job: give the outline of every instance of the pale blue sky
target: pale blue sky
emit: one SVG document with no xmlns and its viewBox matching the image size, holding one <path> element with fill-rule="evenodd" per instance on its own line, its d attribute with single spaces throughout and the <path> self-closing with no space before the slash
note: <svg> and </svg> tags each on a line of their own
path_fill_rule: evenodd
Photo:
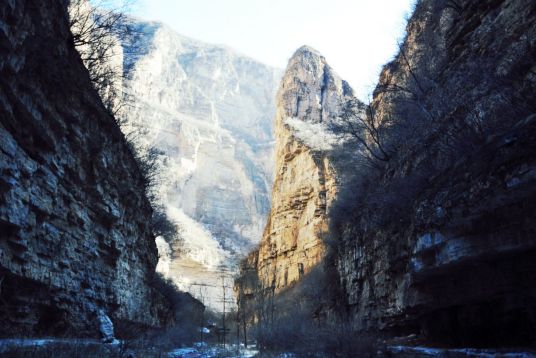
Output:
<svg viewBox="0 0 536 358">
<path fill-rule="evenodd" d="M 161 21 L 169 25 L 181 34 L 212 43 L 224 44 L 260 61 L 284 69 L 289 58 L 297 48 L 303 45 L 309 45 L 321 52 L 339 75 L 348 81 L 362 99 L 372 90 L 382 65 L 391 59 L 396 51 L 397 41 L 403 35 L 406 17 L 414 0 L 138 0 L 139 4 L 134 10 L 135 15 L 144 19 Z"/>
</svg>

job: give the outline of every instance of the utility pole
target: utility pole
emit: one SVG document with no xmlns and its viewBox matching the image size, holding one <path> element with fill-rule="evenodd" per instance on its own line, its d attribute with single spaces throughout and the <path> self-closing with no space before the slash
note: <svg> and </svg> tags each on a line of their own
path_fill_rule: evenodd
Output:
<svg viewBox="0 0 536 358">
<path fill-rule="evenodd" d="M 225 313 L 226 305 L 225 307 L 226 299 L 226 294 L 225 277 L 226 276 L 222 275 L 222 279 L 223 299 L 223 346 L 225 350 L 226 341 L 225 339 L 226 337 L 226 330 Z"/>
<path fill-rule="evenodd" d="M 240 318 L 238 309 L 237 309 L 235 318 L 236 322 L 236 327 L 237 335 L 236 339 L 237 345 L 237 352 L 239 357 L 240 355 Z"/>
<path fill-rule="evenodd" d="M 223 326 L 221 331 L 222 333 L 222 341 L 224 349 L 226 346 L 227 320 L 226 321 L 227 308 L 227 304 L 231 304 L 235 302 L 231 298 L 227 296 L 227 290 L 231 288 L 231 287 L 227 285 L 226 280 L 229 272 L 226 267 L 223 267 L 221 271 L 221 277 L 222 297 L 221 301 L 223 310 L 222 315 L 222 324 Z"/>
<path fill-rule="evenodd" d="M 190 286 L 198 286 L 199 288 L 199 298 L 204 307 L 206 307 L 205 305 L 205 301 L 206 291 L 207 287 L 218 287 L 215 285 L 211 285 L 204 283 L 197 283 L 193 282 L 195 283 L 190 284 Z M 205 321 L 205 310 L 203 310 L 201 318 L 201 328 L 200 326 L 201 332 L 201 340 L 202 342 L 204 337 Z"/>
</svg>

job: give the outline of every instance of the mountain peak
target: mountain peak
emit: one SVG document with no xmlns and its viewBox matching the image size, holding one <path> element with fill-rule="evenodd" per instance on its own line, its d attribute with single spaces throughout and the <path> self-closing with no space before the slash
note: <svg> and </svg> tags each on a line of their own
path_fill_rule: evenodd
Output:
<svg viewBox="0 0 536 358">
<path fill-rule="evenodd" d="M 290 59 L 278 92 L 278 107 L 284 118 L 292 118 L 306 122 L 315 123 L 330 122 L 339 116 L 342 106 L 348 99 L 353 98 L 353 92 L 348 84 L 340 78 L 318 51 L 309 46 L 301 46 Z"/>
<path fill-rule="evenodd" d="M 320 52 L 313 48 L 307 45 L 304 45 L 297 49 L 293 56 L 294 57 L 308 55 L 314 55 L 312 56 L 323 58 L 322 54 Z"/>
</svg>

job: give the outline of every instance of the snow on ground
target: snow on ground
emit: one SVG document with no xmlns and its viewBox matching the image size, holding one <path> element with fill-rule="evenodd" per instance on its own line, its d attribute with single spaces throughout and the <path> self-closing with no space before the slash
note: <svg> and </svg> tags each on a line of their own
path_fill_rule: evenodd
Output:
<svg viewBox="0 0 536 358">
<path fill-rule="evenodd" d="M 532 358 L 536 357 L 536 352 L 523 351 L 521 350 L 516 352 L 514 349 L 507 350 L 491 349 L 480 349 L 466 348 L 452 349 L 436 348 L 417 346 L 416 347 L 410 346 L 390 346 L 387 350 L 395 356 L 400 355 L 406 357 L 450 357 L 485 358 Z"/>
<path fill-rule="evenodd" d="M 41 349 L 49 349 L 45 352 L 51 353 L 50 348 L 59 352 L 71 351 L 68 349 L 79 348 L 81 349 L 72 352 L 83 352 L 83 348 L 105 348 L 109 355 L 115 350 L 122 349 L 122 344 L 129 346 L 129 341 L 116 341 L 112 344 L 104 344 L 97 339 L 42 338 L 44 339 L 0 339 L 0 355 L 8 354 L 12 355 L 16 352 L 31 352 L 38 355 Z M 389 355 L 395 357 L 431 357 L 498 358 L 536 358 L 536 352 L 530 350 L 514 349 L 483 349 L 465 348 L 453 349 L 435 348 L 420 346 L 407 346 L 398 345 L 386 347 Z M 229 344 L 224 348 L 220 345 L 213 345 L 200 342 L 190 347 L 184 347 L 170 350 L 166 352 L 161 352 L 159 356 L 166 356 L 170 358 L 214 358 L 219 357 L 242 358 L 253 358 L 260 352 L 254 347 L 246 348 L 242 345 Z M 294 353 L 279 353 L 278 358 L 289 358 L 296 357 Z M 160 352 L 157 348 L 146 347 L 152 354 Z"/>
<path fill-rule="evenodd" d="M 221 346 L 208 346 L 204 345 L 194 348 L 182 348 L 171 351 L 167 354 L 169 358 L 215 358 L 219 357 L 236 358 L 251 358 L 256 356 L 259 352 L 258 350 L 250 348 L 246 348 L 241 345 L 240 346 L 234 345 L 228 345 L 224 348 Z"/>
<path fill-rule="evenodd" d="M 20 354 L 24 356 L 31 354 L 37 356 L 41 354 L 49 355 L 56 352 L 64 357 L 66 353 L 71 353 L 78 356 L 85 352 L 84 348 L 92 348 L 97 349 L 106 356 L 109 354 L 114 356 L 120 351 L 129 346 L 129 341 L 116 341 L 112 344 L 103 344 L 100 340 L 94 339 L 73 339 L 48 338 L 44 339 L 0 339 L 0 355 L 9 354 L 9 356 L 14 356 Z M 224 348 L 219 345 L 211 345 L 204 343 L 198 343 L 191 347 L 184 347 L 162 352 L 157 348 L 146 346 L 142 349 L 147 351 L 137 352 L 134 346 L 126 351 L 132 353 L 135 357 L 139 352 L 140 356 L 145 356 L 144 353 L 151 357 L 156 356 L 174 358 L 215 358 L 219 357 L 238 358 L 250 358 L 254 357 L 259 353 L 258 350 L 235 345 L 228 345 Z M 97 351 L 89 350 L 87 352 L 95 353 Z"/>
</svg>

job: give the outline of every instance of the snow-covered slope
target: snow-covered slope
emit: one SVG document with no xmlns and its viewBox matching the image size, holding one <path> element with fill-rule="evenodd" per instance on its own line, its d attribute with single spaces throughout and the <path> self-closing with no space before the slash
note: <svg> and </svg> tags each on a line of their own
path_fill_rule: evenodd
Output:
<svg viewBox="0 0 536 358">
<path fill-rule="evenodd" d="M 219 278 L 218 269 L 225 265 L 233 271 L 236 260 L 260 240 L 269 208 L 269 189 L 272 182 L 274 95 L 281 72 L 224 47 L 204 43 L 179 35 L 163 24 L 133 20 L 134 38 L 123 41 L 126 91 L 131 104 L 126 110 L 126 132 L 136 133 L 144 143 L 162 151 L 160 158 L 163 169 L 160 173 L 159 195 L 167 206 L 170 217 L 181 226 L 188 257 L 178 257 L 165 248 L 161 253 L 169 252 L 170 256 L 162 260 L 158 267 L 183 288 L 197 294 L 200 287 L 207 287 L 208 304 L 214 306 L 222 290 L 196 284 L 215 285 Z M 159 245 L 162 249 L 166 245 L 160 241 Z"/>
</svg>

